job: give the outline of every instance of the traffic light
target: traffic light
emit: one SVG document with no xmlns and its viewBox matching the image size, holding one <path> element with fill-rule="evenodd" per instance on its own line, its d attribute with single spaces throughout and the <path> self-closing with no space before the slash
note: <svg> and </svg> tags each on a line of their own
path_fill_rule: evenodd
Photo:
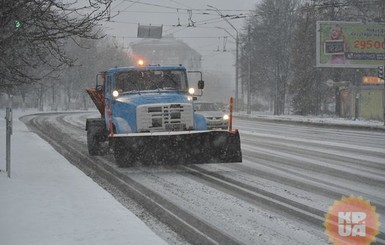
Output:
<svg viewBox="0 0 385 245">
<path fill-rule="evenodd" d="M 19 20 L 15 20 L 15 27 L 18 29 L 22 27 L 22 22 Z"/>
<path fill-rule="evenodd" d="M 378 69 L 378 77 L 382 79 L 384 79 L 384 66 L 379 66 Z"/>
</svg>

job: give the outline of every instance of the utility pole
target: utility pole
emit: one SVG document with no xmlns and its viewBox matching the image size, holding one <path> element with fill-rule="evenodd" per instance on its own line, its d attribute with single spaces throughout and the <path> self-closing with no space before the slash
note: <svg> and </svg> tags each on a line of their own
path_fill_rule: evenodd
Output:
<svg viewBox="0 0 385 245">
<path fill-rule="evenodd" d="M 383 66 L 379 66 L 378 69 L 378 76 L 379 78 L 384 80 L 384 89 L 382 99 L 383 106 L 382 104 L 383 110 L 383 115 L 384 127 L 385 125 L 385 51 L 384 49 L 383 57 L 384 61 L 384 65 Z M 385 42 L 385 32 L 384 34 L 384 44 Z"/>
<path fill-rule="evenodd" d="M 382 67 L 382 79 L 384 80 L 384 84 L 383 99 L 383 115 L 384 127 L 385 125 L 385 78 L 384 74 L 385 70 L 385 48 L 384 50 L 383 57 L 384 61 L 384 65 Z M 385 6 L 383 1 L 382 3 L 382 9 L 381 13 L 382 13 L 381 19 L 385 17 L 384 15 L 385 13 Z M 382 43 L 385 43 L 385 31 L 384 34 L 384 42 Z M 383 30 L 385 30 L 385 25 L 384 28 Z"/>
<path fill-rule="evenodd" d="M 11 175 L 11 141 L 13 116 L 12 115 L 12 95 L 10 95 L 9 98 L 9 103 L 6 109 L 6 118 L 5 116 L 6 122 L 6 169 L 7 175 L 10 179 Z"/>
<path fill-rule="evenodd" d="M 218 13 L 218 15 L 222 18 L 234 29 L 236 33 L 236 37 L 230 34 L 231 37 L 235 39 L 236 45 L 236 51 L 235 78 L 235 94 L 234 109 L 236 113 L 238 110 L 238 103 L 239 97 L 238 99 L 239 75 L 239 51 L 238 53 L 239 45 L 239 33 L 237 29 L 232 25 L 230 21 L 227 20 L 227 19 L 222 13 L 219 9 L 211 5 L 206 5 Z M 219 29 L 224 29 L 222 28 L 221 28 Z"/>
<path fill-rule="evenodd" d="M 384 76 L 385 70 L 385 63 L 384 65 L 384 66 L 379 66 L 378 69 L 378 77 L 381 79 L 385 80 L 385 74 Z M 383 113 L 384 127 L 385 125 L 385 81 L 384 83 L 383 100 L 382 99 L 383 105 Z M 384 54 L 384 59 L 385 57 L 385 52 Z M 385 43 L 385 39 L 384 37 L 384 41 Z M 384 61 L 385 62 L 385 58 Z"/>
<path fill-rule="evenodd" d="M 248 79 L 247 104 L 247 114 L 251 114 L 251 53 L 251 49 L 250 32 L 251 32 L 250 30 L 251 28 L 249 24 L 248 29 L 248 41 L 247 45 L 248 53 Z"/>
<path fill-rule="evenodd" d="M 274 109 L 273 114 L 276 115 L 280 115 L 280 99 L 279 97 L 280 93 L 279 93 L 281 82 L 280 77 L 281 79 L 280 62 L 280 56 L 281 56 L 279 47 L 278 46 L 274 53 L 276 65 L 275 74 L 275 83 L 274 94 L 275 92 L 274 99 Z M 278 29 L 277 26 L 280 26 L 279 19 L 280 21 L 280 14 L 279 9 L 277 9 L 274 11 L 275 17 L 276 15 L 275 22 L 275 29 Z M 279 36 L 276 38 L 279 40 L 281 39 L 280 32 L 278 31 Z"/>
<path fill-rule="evenodd" d="M 238 96 L 239 92 L 238 90 L 239 86 L 239 35 L 237 31 L 236 33 L 236 61 L 235 68 L 236 66 L 235 77 L 235 102 L 236 100 L 235 107 L 235 111 L 238 112 L 238 104 L 239 100 Z"/>
</svg>

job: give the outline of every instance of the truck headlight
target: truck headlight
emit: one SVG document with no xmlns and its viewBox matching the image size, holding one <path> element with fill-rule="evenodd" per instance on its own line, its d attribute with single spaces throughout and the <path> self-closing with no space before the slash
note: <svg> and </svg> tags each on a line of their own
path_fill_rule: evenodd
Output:
<svg viewBox="0 0 385 245">
<path fill-rule="evenodd" d="M 195 93 L 195 89 L 193 88 L 189 88 L 189 90 L 188 90 L 190 95 L 194 95 Z"/>
<path fill-rule="evenodd" d="M 229 117 L 226 113 L 223 117 L 224 120 L 228 120 L 229 118 Z"/>
<path fill-rule="evenodd" d="M 119 96 L 119 92 L 116 90 L 115 89 L 112 93 L 113 97 L 117 98 Z"/>
</svg>

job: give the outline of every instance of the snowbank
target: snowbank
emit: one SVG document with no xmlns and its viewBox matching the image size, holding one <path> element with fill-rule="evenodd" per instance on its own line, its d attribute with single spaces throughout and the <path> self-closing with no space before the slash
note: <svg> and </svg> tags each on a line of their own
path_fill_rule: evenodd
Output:
<svg viewBox="0 0 385 245">
<path fill-rule="evenodd" d="M 26 128 L 24 124 L 14 117 L 14 128 L 12 139 L 11 178 L 9 179 L 5 171 L 5 112 L 0 110 L 0 240 L 0 244 L 13 245 L 27 244 L 31 245 L 84 244 L 102 245 L 109 244 L 165 244 L 165 242 L 155 234 L 137 217 L 124 207 L 107 192 L 71 164 L 47 143 Z"/>
<path fill-rule="evenodd" d="M 234 113 L 234 116 L 240 118 L 244 118 L 258 120 L 262 120 L 280 122 L 299 123 L 306 124 L 310 124 L 322 126 L 339 127 L 350 128 L 372 129 L 385 130 L 384 122 L 380 121 L 370 120 L 365 120 L 359 119 L 355 120 L 346 118 L 340 118 L 329 116 L 310 116 L 288 115 L 272 115 L 268 113 L 258 112 L 252 112 L 251 114 L 247 114 L 247 113 L 243 111 L 241 112 Z"/>
</svg>

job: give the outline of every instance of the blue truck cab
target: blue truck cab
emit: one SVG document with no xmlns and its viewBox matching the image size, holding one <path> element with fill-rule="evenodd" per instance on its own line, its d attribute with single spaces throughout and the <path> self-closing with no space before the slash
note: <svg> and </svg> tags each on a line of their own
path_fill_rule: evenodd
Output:
<svg viewBox="0 0 385 245">
<path fill-rule="evenodd" d="M 107 130 L 110 131 L 110 125 L 113 125 L 114 134 L 125 134 L 134 133 L 176 131 L 207 130 L 207 125 L 205 119 L 202 115 L 194 113 L 193 102 L 193 95 L 188 93 L 189 88 L 186 70 L 184 66 L 145 66 L 143 67 L 117 67 L 109 69 L 106 73 L 105 96 L 105 104 L 106 108 L 104 117 L 106 121 Z M 112 124 L 107 121 L 112 120 Z"/>
</svg>

